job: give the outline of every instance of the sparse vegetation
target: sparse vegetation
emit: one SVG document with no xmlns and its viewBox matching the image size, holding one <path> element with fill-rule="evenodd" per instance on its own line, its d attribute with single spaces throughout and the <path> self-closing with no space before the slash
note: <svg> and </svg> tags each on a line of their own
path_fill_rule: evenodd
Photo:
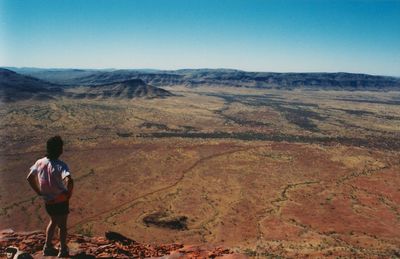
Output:
<svg viewBox="0 0 400 259">
<path fill-rule="evenodd" d="M 81 227 L 77 228 L 76 233 L 89 237 L 92 237 L 93 235 L 93 226 L 91 225 L 87 225 L 89 226 L 79 226 Z"/>
<path fill-rule="evenodd" d="M 61 134 L 66 140 L 66 149 L 63 158 L 70 166 L 76 182 L 75 194 L 71 202 L 71 230 L 85 235 L 102 235 L 105 230 L 115 229 L 143 242 L 158 242 L 183 241 L 212 243 L 224 239 L 224 244 L 239 248 L 248 255 L 273 258 L 284 257 L 301 257 L 305 255 L 347 257 L 353 255 L 352 246 L 356 247 L 356 255 L 374 256 L 391 255 L 399 242 L 397 222 L 399 208 L 394 196 L 399 186 L 399 120 L 390 118 L 400 118 L 400 110 L 392 96 L 400 97 L 399 93 L 322 91 L 295 91 L 209 87 L 185 88 L 177 86 L 168 88 L 176 95 L 165 99 L 137 100 L 77 100 L 67 99 L 45 102 L 31 101 L 10 103 L 1 110 L 2 120 L 0 135 L 2 155 L 0 182 L 5 183 L 0 190 L 1 211 L 0 228 L 28 226 L 41 228 L 45 217 L 43 208 L 39 208 L 40 199 L 34 199 L 25 182 L 25 173 L 34 160 L 43 155 L 43 139 L 50 134 Z M 264 249 L 254 250 L 254 244 L 259 244 Z M 41 217 L 31 217 L 39 213 Z"/>
</svg>

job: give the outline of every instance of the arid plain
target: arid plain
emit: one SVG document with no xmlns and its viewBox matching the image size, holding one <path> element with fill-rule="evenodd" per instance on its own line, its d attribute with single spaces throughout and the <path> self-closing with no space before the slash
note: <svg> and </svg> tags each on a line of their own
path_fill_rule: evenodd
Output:
<svg viewBox="0 0 400 259">
<path fill-rule="evenodd" d="M 74 99 L 61 97 L 47 102 L 28 100 L 1 104 L 0 229 L 9 228 L 24 231 L 44 228 L 47 220 L 42 203 L 29 188 L 25 178 L 31 165 L 44 154 L 44 143 L 49 136 L 59 133 L 65 140 L 65 150 L 62 159 L 68 163 L 76 183 L 74 195 L 71 201 L 70 231 L 92 235 L 100 235 L 107 230 L 116 231 L 141 242 L 154 243 L 181 242 L 187 244 L 221 245 L 253 256 L 347 256 L 382 257 L 399 256 L 400 236 L 400 91 L 326 91 L 255 89 L 228 87 L 164 87 L 175 95 L 159 99 Z"/>
</svg>

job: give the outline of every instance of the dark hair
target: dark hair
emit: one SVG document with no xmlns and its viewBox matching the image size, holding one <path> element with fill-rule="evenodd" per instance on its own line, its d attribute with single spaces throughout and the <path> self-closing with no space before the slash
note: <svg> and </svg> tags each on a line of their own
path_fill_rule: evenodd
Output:
<svg viewBox="0 0 400 259">
<path fill-rule="evenodd" d="M 63 142 L 60 136 L 56 136 L 49 138 L 47 141 L 47 152 L 46 157 L 52 160 L 58 159 L 61 154 L 62 154 L 63 150 Z"/>
</svg>

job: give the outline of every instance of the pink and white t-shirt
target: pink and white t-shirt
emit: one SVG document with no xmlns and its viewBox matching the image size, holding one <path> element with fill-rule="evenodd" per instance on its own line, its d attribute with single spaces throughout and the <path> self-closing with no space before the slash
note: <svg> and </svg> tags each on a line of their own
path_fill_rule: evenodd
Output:
<svg viewBox="0 0 400 259">
<path fill-rule="evenodd" d="M 66 177 L 70 175 L 69 169 L 67 165 L 63 161 L 59 160 L 51 160 L 46 157 L 36 160 L 36 163 L 30 168 L 30 172 L 27 176 L 33 175 L 37 175 L 38 179 L 39 187 L 45 201 L 53 200 L 60 194 L 68 191 L 68 190 L 63 181 Z"/>
</svg>

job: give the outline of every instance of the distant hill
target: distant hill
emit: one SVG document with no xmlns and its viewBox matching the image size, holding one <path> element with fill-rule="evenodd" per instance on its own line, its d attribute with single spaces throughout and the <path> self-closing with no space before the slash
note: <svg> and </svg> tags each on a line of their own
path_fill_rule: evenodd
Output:
<svg viewBox="0 0 400 259">
<path fill-rule="evenodd" d="M 174 95 L 166 90 L 151 86 L 146 84 L 143 80 L 139 79 L 132 79 L 129 80 L 107 84 L 99 85 L 86 86 L 78 88 L 69 95 L 69 97 L 78 98 L 107 98 L 130 99 L 139 97 L 148 98 L 161 98 Z"/>
<path fill-rule="evenodd" d="M 32 99 L 39 100 L 48 100 L 53 99 L 63 94 L 63 89 L 57 85 L 35 78 L 28 76 L 19 74 L 13 71 L 6 69 L 0 68 L 0 99 L 2 102 L 6 102 L 24 100 Z"/>
<path fill-rule="evenodd" d="M 229 69 L 185 69 L 172 71 L 158 70 L 116 70 L 110 69 L 106 70 L 80 69 L 48 69 L 26 68 L 11 68 L 17 72 L 32 76 L 55 83 L 72 86 L 81 85 L 93 85 L 108 84 L 117 81 L 124 81 L 132 79 L 141 79 L 146 83 L 155 86 L 167 86 L 184 85 L 188 87 L 205 86 L 225 86 L 276 89 L 290 89 L 304 88 L 314 90 L 360 90 L 377 91 L 400 90 L 400 78 L 385 76 L 380 76 L 363 74 L 345 73 L 282 73 L 260 72 L 251 72 Z"/>
<path fill-rule="evenodd" d="M 116 98 L 121 99 L 144 98 L 161 98 L 174 95 L 169 91 L 148 85 L 142 79 L 133 79 L 103 84 L 87 85 L 75 87 L 70 87 L 63 85 L 59 85 L 35 78 L 31 76 L 23 75 L 7 69 L 0 68 L 0 100 L 3 102 L 9 102 L 23 100 L 48 100 L 55 99 L 59 97 L 63 97 L 79 99 L 84 98 Z M 75 72 L 80 73 L 80 71 Z"/>
</svg>

